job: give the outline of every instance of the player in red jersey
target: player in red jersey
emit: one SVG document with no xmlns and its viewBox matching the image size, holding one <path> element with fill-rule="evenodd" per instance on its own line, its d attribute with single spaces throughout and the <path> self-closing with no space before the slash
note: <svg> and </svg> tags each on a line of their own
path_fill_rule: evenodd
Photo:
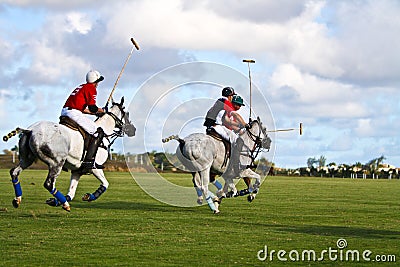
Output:
<svg viewBox="0 0 400 267">
<path fill-rule="evenodd" d="M 100 108 L 96 105 L 97 87 L 99 83 L 105 79 L 98 71 L 92 70 L 86 74 L 86 83 L 79 86 L 75 89 L 73 91 L 68 98 L 62 110 L 61 115 L 69 117 L 80 125 L 85 131 L 94 136 L 90 139 L 90 143 L 84 160 L 82 164 L 82 169 L 87 169 L 102 168 L 102 166 L 95 163 L 95 157 L 99 146 L 104 136 L 102 128 L 98 128 L 94 122 L 84 115 L 86 114 L 97 115 L 105 113 L 104 109 Z"/>
</svg>

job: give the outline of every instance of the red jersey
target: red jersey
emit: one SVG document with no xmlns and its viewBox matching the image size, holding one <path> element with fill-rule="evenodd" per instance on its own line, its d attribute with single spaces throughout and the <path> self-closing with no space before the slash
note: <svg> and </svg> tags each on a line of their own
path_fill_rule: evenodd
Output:
<svg viewBox="0 0 400 267">
<path fill-rule="evenodd" d="M 70 95 L 67 100 L 64 106 L 65 109 L 65 107 L 79 110 L 83 112 L 87 106 L 92 105 L 96 105 L 96 101 L 97 91 L 96 87 L 94 83 L 87 83 L 81 85 L 74 90 Z"/>
</svg>

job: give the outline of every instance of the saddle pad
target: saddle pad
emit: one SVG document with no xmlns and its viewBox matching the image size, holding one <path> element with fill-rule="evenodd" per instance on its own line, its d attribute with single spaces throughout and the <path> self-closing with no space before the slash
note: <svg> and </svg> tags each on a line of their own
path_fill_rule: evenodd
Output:
<svg viewBox="0 0 400 267">
<path fill-rule="evenodd" d="M 70 118 L 66 116 L 60 116 L 59 120 L 60 118 L 59 124 L 61 124 L 68 127 L 69 128 L 76 131 L 79 131 L 82 136 L 84 140 L 84 150 L 87 150 L 91 136 L 90 134 L 85 131 L 82 127 L 73 120 Z"/>
<path fill-rule="evenodd" d="M 219 141 L 222 141 L 224 145 L 225 149 L 225 156 L 224 161 L 222 165 L 223 166 L 225 166 L 227 162 L 227 161 L 230 157 L 231 149 L 231 143 L 223 138 L 222 137 L 219 133 L 216 132 L 214 128 L 207 128 L 206 133 L 208 135 Z"/>
</svg>

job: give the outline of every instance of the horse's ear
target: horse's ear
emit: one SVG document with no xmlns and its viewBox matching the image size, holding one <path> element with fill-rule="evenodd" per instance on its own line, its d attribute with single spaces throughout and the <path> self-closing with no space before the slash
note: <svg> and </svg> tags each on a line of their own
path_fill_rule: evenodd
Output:
<svg viewBox="0 0 400 267">
<path fill-rule="evenodd" d="M 124 95 L 121 99 L 121 101 L 120 105 L 122 106 L 124 102 Z"/>
</svg>

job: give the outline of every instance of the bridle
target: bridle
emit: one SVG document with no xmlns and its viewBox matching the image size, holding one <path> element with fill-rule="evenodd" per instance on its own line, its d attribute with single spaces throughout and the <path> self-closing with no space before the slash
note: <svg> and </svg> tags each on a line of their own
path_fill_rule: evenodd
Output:
<svg viewBox="0 0 400 267">
<path fill-rule="evenodd" d="M 111 134 L 105 135 L 105 137 L 108 141 L 109 143 L 108 147 L 108 151 L 110 151 L 110 149 L 113 144 L 118 137 L 123 137 L 125 133 L 124 126 L 125 128 L 125 124 L 130 123 L 129 119 L 126 112 L 124 111 L 123 102 L 119 103 L 117 103 L 113 102 L 112 105 L 118 107 L 121 113 L 121 118 L 120 118 L 113 113 L 108 111 L 105 113 L 108 115 L 115 121 L 115 128 Z"/>
<path fill-rule="evenodd" d="M 258 118 L 257 120 L 254 120 L 249 123 L 249 127 L 246 129 L 246 133 L 251 140 L 252 140 L 254 144 L 252 148 L 251 149 L 249 148 L 249 155 L 245 154 L 251 159 L 251 164 L 247 167 L 253 168 L 257 167 L 255 163 L 254 163 L 259 153 L 263 150 L 264 150 L 263 145 L 263 139 L 261 138 L 261 134 L 263 134 L 265 138 L 267 135 L 265 128 L 263 128 L 261 123 Z M 250 130 L 256 122 L 257 123 L 259 124 L 259 129 L 257 134 L 252 133 Z M 269 151 L 269 148 L 265 150 Z"/>
</svg>

